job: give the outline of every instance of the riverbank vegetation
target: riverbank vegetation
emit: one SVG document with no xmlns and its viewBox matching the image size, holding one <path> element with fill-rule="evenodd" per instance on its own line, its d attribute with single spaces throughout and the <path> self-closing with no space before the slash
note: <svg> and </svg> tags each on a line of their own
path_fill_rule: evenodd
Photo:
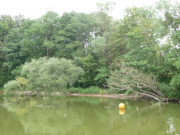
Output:
<svg viewBox="0 0 180 135">
<path fill-rule="evenodd" d="M 125 16 L 120 20 L 113 19 L 110 15 L 114 5 L 111 1 L 104 4 L 97 4 L 98 11 L 89 14 L 72 12 L 65 13 L 61 16 L 51 10 L 40 18 L 36 19 L 29 19 L 22 16 L 17 16 L 13 17 L 8 15 L 0 15 L 0 87 L 4 87 L 5 92 L 12 91 L 57 91 L 62 92 L 63 89 L 69 89 L 69 92 L 75 93 L 77 91 L 82 91 L 82 93 L 97 93 L 109 93 L 117 91 L 117 93 L 133 93 L 145 95 L 158 100 L 168 99 L 180 99 L 180 2 L 172 3 L 167 0 L 162 0 L 152 7 L 133 7 L 125 9 Z"/>
</svg>

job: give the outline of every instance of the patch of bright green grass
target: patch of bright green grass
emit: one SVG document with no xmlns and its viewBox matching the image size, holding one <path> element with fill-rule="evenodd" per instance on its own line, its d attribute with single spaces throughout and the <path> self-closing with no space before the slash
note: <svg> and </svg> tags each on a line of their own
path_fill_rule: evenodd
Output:
<svg viewBox="0 0 180 135">
<path fill-rule="evenodd" d="M 88 88 L 75 88 L 73 87 L 66 90 L 65 89 L 66 94 L 67 92 L 71 93 L 75 93 L 88 94 L 99 94 L 102 89 L 98 87 L 92 86 Z"/>
<path fill-rule="evenodd" d="M 120 94 L 124 93 L 124 91 L 120 91 L 111 89 L 104 89 L 94 86 L 92 86 L 88 88 L 76 88 L 74 87 L 64 90 L 63 93 L 72 93 L 87 94 Z"/>
</svg>

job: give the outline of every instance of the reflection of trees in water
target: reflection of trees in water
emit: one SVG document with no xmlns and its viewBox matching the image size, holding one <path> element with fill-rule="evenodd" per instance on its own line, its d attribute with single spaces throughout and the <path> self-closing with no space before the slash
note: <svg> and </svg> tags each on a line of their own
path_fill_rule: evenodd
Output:
<svg viewBox="0 0 180 135">
<path fill-rule="evenodd" d="M 31 134 L 46 135 L 50 134 L 57 135 L 55 134 L 69 135 L 73 134 L 82 135 L 88 134 L 89 135 L 107 135 L 128 134 L 139 135 L 144 134 L 148 135 L 157 134 L 167 134 L 168 127 L 167 122 L 170 117 L 174 118 L 171 123 L 176 130 L 172 133 L 179 133 L 180 122 L 179 118 L 179 114 L 180 110 L 179 105 L 175 104 L 167 105 L 160 105 L 146 109 L 143 109 L 151 104 L 150 102 L 128 101 L 124 101 L 126 105 L 126 113 L 123 115 L 119 115 L 118 104 L 123 101 L 112 99 L 79 97 L 63 97 L 53 98 L 45 97 L 43 98 L 31 98 L 27 100 L 22 99 L 18 101 L 11 98 L 5 101 L 8 103 L 11 102 L 12 104 L 7 107 L 8 111 L 14 112 L 16 117 L 20 120 L 24 128 L 25 134 Z"/>
<path fill-rule="evenodd" d="M 0 134 L 3 135 L 22 135 L 24 134 L 24 130 L 22 125 L 21 123 L 14 113 L 10 112 L 7 111 L 7 108 L 6 108 L 2 106 L 0 106 Z"/>
<path fill-rule="evenodd" d="M 73 109 L 70 108 L 65 104 L 69 101 L 63 100 L 58 100 L 40 99 L 42 100 L 36 99 L 31 99 L 27 102 L 22 102 L 18 104 L 14 104 L 10 107 L 11 106 L 8 106 L 9 110 L 13 112 L 17 115 L 21 122 L 24 127 L 26 134 L 40 135 L 53 134 L 58 134 L 66 132 L 66 130 L 71 130 L 77 125 L 81 124 L 81 119 L 75 114 L 77 113 L 73 113 Z M 70 118 L 73 117 L 72 119 Z"/>
<path fill-rule="evenodd" d="M 171 116 L 167 121 L 167 123 L 169 127 L 168 129 L 167 127 L 167 133 L 170 133 L 168 134 L 173 133 L 176 131 L 176 130 L 173 123 L 173 118 Z"/>
</svg>

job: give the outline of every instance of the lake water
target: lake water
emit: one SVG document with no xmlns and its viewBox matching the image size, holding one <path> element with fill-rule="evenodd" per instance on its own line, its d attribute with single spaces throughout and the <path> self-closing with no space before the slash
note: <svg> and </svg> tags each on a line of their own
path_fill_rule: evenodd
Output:
<svg viewBox="0 0 180 135">
<path fill-rule="evenodd" d="M 157 104 L 151 101 L 129 100 L 110 99 L 104 98 L 71 97 L 47 97 L 31 98 L 27 99 L 21 98 L 19 99 L 10 97 L 12 98 L 0 98 L 0 135 L 180 135 L 180 104 L 176 103 L 162 104 Z M 126 106 L 125 111 L 119 111 L 118 106 L 122 101 Z"/>
</svg>

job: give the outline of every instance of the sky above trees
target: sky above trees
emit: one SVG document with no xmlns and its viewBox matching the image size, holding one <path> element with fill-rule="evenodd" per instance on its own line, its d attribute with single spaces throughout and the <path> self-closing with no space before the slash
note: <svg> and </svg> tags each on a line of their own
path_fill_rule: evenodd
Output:
<svg viewBox="0 0 180 135">
<path fill-rule="evenodd" d="M 104 3 L 108 0 L 2 0 L 0 6 L 0 15 L 5 14 L 7 14 L 13 16 L 21 14 L 28 18 L 32 18 L 33 19 L 38 18 L 45 14 L 46 12 L 51 10 L 61 15 L 65 12 L 69 12 L 73 11 L 80 12 L 90 13 L 97 10 L 96 3 Z M 116 4 L 113 11 L 112 10 L 111 16 L 113 16 L 113 18 L 118 19 L 122 18 L 124 14 L 124 10 L 128 7 L 135 6 L 139 7 L 144 6 L 148 6 L 153 5 L 158 1 L 156 0 L 111 0 L 111 1 L 116 3 Z"/>
</svg>

